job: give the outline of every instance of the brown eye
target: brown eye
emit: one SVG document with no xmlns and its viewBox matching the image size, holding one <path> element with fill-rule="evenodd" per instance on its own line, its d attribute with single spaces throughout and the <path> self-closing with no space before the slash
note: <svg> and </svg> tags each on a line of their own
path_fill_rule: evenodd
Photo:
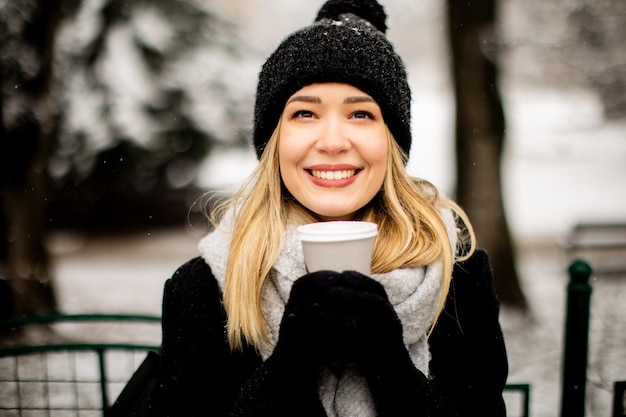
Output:
<svg viewBox="0 0 626 417">
<path fill-rule="evenodd" d="M 373 114 L 367 111 L 358 111 L 354 113 L 353 113 L 352 117 L 358 119 L 375 119 L 375 118 Z"/>
<path fill-rule="evenodd" d="M 313 118 L 314 116 L 313 112 L 306 110 L 298 110 L 292 114 L 291 118 Z"/>
</svg>

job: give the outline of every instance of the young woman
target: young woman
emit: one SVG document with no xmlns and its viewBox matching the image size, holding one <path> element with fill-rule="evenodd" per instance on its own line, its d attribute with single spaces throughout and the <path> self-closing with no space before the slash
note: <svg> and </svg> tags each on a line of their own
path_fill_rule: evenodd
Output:
<svg viewBox="0 0 626 417">
<path fill-rule="evenodd" d="M 163 337 L 158 381 L 151 397 L 151 412 L 162 416 L 505 416 L 502 393 L 507 374 L 507 361 L 487 254 L 475 249 L 472 229 L 462 210 L 425 181 L 410 178 L 404 169 L 410 148 L 410 92 L 403 63 L 385 36 L 385 13 L 376 1 L 330 1 L 323 6 L 314 24 L 290 35 L 267 60 L 259 74 L 253 140 L 260 163 L 248 182 L 217 212 L 215 229 L 199 243 L 201 255 L 181 267 L 165 285 L 163 308 Z M 371 277 L 354 271 L 306 273 L 301 247 L 294 232 L 299 224 L 334 220 L 367 220 L 378 224 L 379 233 L 375 241 Z"/>
</svg>

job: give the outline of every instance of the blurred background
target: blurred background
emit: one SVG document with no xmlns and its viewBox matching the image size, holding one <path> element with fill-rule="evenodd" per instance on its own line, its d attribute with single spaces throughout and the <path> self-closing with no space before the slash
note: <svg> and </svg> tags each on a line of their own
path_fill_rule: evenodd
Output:
<svg viewBox="0 0 626 417">
<path fill-rule="evenodd" d="M 65 312 L 122 312 L 159 314 L 163 282 L 180 264 L 197 254 L 196 242 L 209 229 L 204 214 L 213 200 L 205 192 L 232 193 L 257 163 L 248 143 L 258 70 L 285 35 L 312 22 L 323 1 L 285 0 L 138 0 L 131 2 L 116 0 L 0 1 L 0 121 L 0 313 L 4 316 Z M 552 416 L 558 408 L 562 329 L 567 266 L 575 254 L 576 225 L 605 226 L 595 238 L 615 243 L 609 261 L 624 259 L 626 212 L 626 78 L 626 3 L 622 0 L 490 0 L 485 2 L 386 0 L 388 36 L 407 65 L 413 97 L 413 145 L 408 167 L 411 174 L 431 181 L 466 208 L 478 232 L 479 245 L 487 248 L 492 258 L 511 363 L 511 382 L 532 382 L 532 416 Z M 608 415 L 611 381 L 626 378 L 624 287 L 624 263 L 605 274 L 594 274 L 589 415 Z"/>
</svg>

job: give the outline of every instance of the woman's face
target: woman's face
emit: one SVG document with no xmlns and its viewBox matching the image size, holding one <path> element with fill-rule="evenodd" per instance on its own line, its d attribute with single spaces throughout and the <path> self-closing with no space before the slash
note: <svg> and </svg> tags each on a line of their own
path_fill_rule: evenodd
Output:
<svg viewBox="0 0 626 417">
<path fill-rule="evenodd" d="M 352 219 L 357 211 L 366 205 L 380 190 L 385 176 L 388 150 L 388 133 L 380 108 L 370 96 L 353 86 L 341 83 L 321 83 L 306 86 L 295 93 L 289 98 L 282 114 L 278 146 L 280 171 L 284 185 L 298 202 L 325 220 L 343 220 Z"/>
</svg>

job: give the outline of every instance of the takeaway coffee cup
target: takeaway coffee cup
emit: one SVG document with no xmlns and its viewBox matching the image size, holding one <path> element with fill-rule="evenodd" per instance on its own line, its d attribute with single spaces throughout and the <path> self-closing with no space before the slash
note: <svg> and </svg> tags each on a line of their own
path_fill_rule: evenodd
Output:
<svg viewBox="0 0 626 417">
<path fill-rule="evenodd" d="M 374 238 L 377 234 L 377 224 L 363 221 L 329 221 L 302 225 L 297 228 L 297 236 L 302 243 L 306 267 L 308 272 L 313 272 L 321 270 L 332 270 L 337 271 L 354 270 L 366 275 L 371 274 L 371 258 Z"/>
</svg>

